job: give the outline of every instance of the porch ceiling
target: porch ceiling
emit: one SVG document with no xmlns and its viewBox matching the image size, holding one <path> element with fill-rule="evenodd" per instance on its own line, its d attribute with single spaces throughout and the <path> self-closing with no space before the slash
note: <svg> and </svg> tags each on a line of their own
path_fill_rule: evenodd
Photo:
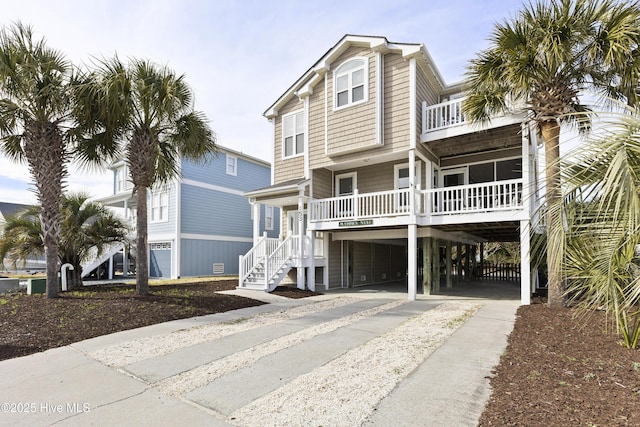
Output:
<svg viewBox="0 0 640 427">
<path fill-rule="evenodd" d="M 500 242 L 519 241 L 520 237 L 520 232 L 519 221 L 509 221 L 507 222 L 476 223 L 468 224 L 457 224 L 436 226 L 437 229 L 447 232 L 463 232 L 477 236 L 489 242 Z"/>
<path fill-rule="evenodd" d="M 425 144 L 434 154 L 441 158 L 475 153 L 512 147 L 517 147 L 522 145 L 520 124 L 516 124 L 502 127 L 455 137 L 440 139 Z"/>
</svg>

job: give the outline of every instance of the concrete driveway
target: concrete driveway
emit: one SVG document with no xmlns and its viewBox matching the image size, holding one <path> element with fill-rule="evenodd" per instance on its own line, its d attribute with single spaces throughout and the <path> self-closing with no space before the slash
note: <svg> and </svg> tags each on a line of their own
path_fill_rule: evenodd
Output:
<svg viewBox="0 0 640 427">
<path fill-rule="evenodd" d="M 243 295 L 267 300 L 270 304 L 224 313 L 176 321 L 100 337 L 25 357 L 0 362 L 0 425 L 151 425 L 156 426 L 191 425 L 276 425 L 475 426 L 490 393 L 488 378 L 505 348 L 519 302 L 519 286 L 485 282 L 460 286 L 438 296 L 420 296 L 417 301 L 407 302 L 402 286 L 331 291 L 319 297 L 291 300 L 258 292 Z"/>
</svg>

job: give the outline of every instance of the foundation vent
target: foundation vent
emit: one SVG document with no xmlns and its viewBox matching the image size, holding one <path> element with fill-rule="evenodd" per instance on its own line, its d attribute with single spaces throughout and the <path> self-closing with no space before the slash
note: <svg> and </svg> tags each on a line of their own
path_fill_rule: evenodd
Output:
<svg viewBox="0 0 640 427">
<path fill-rule="evenodd" d="M 214 263 L 213 266 L 213 274 L 224 274 L 224 263 Z"/>
</svg>

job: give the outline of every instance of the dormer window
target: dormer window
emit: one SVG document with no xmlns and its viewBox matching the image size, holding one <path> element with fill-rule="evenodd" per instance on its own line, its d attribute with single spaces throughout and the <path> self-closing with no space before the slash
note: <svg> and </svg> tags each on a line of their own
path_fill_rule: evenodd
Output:
<svg viewBox="0 0 640 427">
<path fill-rule="evenodd" d="M 344 63 L 337 68 L 334 74 L 334 87 L 335 95 L 334 104 L 336 109 L 364 102 L 367 100 L 368 92 L 367 63 L 366 59 L 360 58 L 354 58 Z"/>
</svg>

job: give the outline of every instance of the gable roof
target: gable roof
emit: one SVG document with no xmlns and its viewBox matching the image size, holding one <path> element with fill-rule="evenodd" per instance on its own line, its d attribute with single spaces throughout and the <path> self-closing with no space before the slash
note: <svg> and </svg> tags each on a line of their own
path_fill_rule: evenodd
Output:
<svg viewBox="0 0 640 427">
<path fill-rule="evenodd" d="M 347 34 L 331 48 L 290 87 L 262 114 L 269 119 L 278 115 L 278 110 L 294 96 L 310 94 L 313 88 L 326 74 L 331 68 L 331 63 L 351 46 L 365 46 L 375 51 L 400 53 L 406 58 L 416 58 L 419 65 L 426 70 L 433 83 L 443 89 L 447 86 L 425 46 L 420 43 L 403 43 L 389 42 L 386 37 L 378 36 L 353 35 Z"/>
</svg>

